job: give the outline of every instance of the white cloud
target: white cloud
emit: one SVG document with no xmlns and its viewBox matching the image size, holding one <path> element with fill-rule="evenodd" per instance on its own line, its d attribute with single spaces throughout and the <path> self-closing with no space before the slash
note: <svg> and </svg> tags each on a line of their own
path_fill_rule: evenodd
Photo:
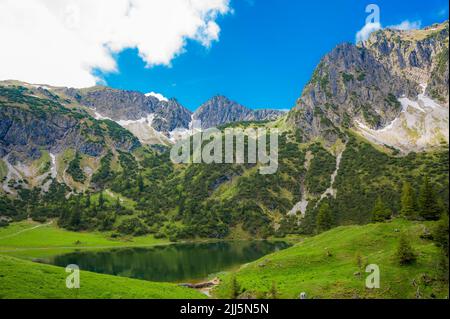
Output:
<svg viewBox="0 0 450 319">
<path fill-rule="evenodd" d="M 383 29 L 383 27 L 381 23 L 377 23 L 371 22 L 373 23 L 366 23 L 366 24 L 361 30 L 357 32 L 356 37 L 356 43 L 367 40 L 373 32 Z M 409 30 L 420 29 L 422 24 L 421 20 L 417 21 L 412 21 L 407 20 L 403 21 L 399 24 L 386 27 L 386 28 L 391 29 L 400 30 L 404 31 Z"/>
<path fill-rule="evenodd" d="M 208 47 L 219 38 L 220 28 L 216 21 L 218 16 L 231 12 L 228 0 L 67 0 L 0 0 L 0 37 L 2 45 L 0 51 L 0 80 L 16 79 L 34 83 L 40 83 L 78 87 L 84 87 L 94 85 L 101 80 L 93 76 L 93 68 L 108 72 L 118 71 L 114 55 L 128 48 L 136 48 L 148 67 L 156 65 L 170 65 L 173 58 L 182 53 L 187 39 L 193 39 Z"/>
<path fill-rule="evenodd" d="M 147 96 L 152 96 L 156 98 L 160 101 L 163 101 L 168 102 L 168 99 L 161 94 L 159 93 L 151 92 L 144 95 Z"/>
<path fill-rule="evenodd" d="M 402 30 L 404 31 L 409 30 L 420 29 L 422 24 L 422 22 L 420 21 L 415 21 L 411 22 L 408 20 L 404 20 L 406 21 L 402 21 L 400 24 L 389 26 L 386 28 L 398 30 Z"/>
<path fill-rule="evenodd" d="M 375 23 L 371 22 L 373 23 L 367 23 L 361 30 L 357 32 L 356 37 L 356 42 L 366 41 L 369 38 L 370 34 L 381 29 L 383 29 L 382 28 L 381 24 L 377 22 Z"/>
</svg>

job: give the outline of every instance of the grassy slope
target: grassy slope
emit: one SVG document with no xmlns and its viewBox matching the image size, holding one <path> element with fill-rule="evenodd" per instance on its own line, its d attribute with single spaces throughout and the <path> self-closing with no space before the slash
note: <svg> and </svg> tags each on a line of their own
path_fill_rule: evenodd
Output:
<svg viewBox="0 0 450 319">
<path fill-rule="evenodd" d="M 0 228 L 0 253 L 12 255 L 18 257 L 30 258 L 43 257 L 63 252 L 68 252 L 75 249 L 90 249 L 112 247 L 147 246 L 169 243 L 163 239 L 156 239 L 152 236 L 138 237 L 132 237 L 120 240 L 113 240 L 108 237 L 108 233 L 92 233 L 72 232 L 57 227 L 55 221 L 50 225 L 27 221 L 14 223 L 5 228 Z M 37 228 L 33 227 L 40 226 Z"/>
<path fill-rule="evenodd" d="M 131 298 L 167 298 L 171 299 L 204 298 L 205 296 L 195 290 L 182 288 L 172 284 L 150 282 L 114 276 L 105 275 L 81 271 L 81 288 L 77 290 L 70 290 L 65 287 L 65 279 L 68 275 L 63 268 L 36 263 L 11 257 L 31 258 L 42 257 L 68 252 L 77 249 L 99 249 L 109 247 L 147 246 L 166 243 L 167 241 L 155 239 L 151 236 L 133 238 L 129 240 L 112 240 L 108 238 L 106 233 L 82 233 L 72 232 L 58 228 L 55 224 L 48 225 L 27 221 L 23 221 L 0 229 L 0 298 Z"/>
<path fill-rule="evenodd" d="M 65 280 L 68 275 L 63 268 L 35 263 L 10 257 L 0 255 L 0 299 L 20 299 L 24 298 L 57 299 L 63 298 L 68 299 L 80 298 L 87 299 L 107 298 L 118 299 L 158 299 L 162 298 L 167 299 L 196 299 L 205 298 L 206 296 L 196 290 L 179 287 L 173 284 L 161 283 L 156 283 L 120 277 L 98 274 L 89 272 L 81 271 L 80 276 L 80 289 L 67 289 L 65 285 Z"/>
<path fill-rule="evenodd" d="M 413 280 L 419 283 L 421 295 L 425 298 L 430 298 L 433 293 L 436 297 L 443 298 L 448 296 L 448 286 L 434 280 L 427 284 L 421 279 L 425 273 L 429 278 L 435 278 L 439 251 L 432 242 L 420 238 L 424 227 L 424 223 L 414 223 L 398 219 L 389 223 L 341 227 L 308 239 L 288 249 L 274 253 L 242 267 L 236 274 L 237 281 L 246 292 L 255 297 L 265 296 L 274 281 L 280 298 L 297 298 L 301 292 L 307 292 L 309 298 L 415 298 L 417 288 L 412 285 Z M 416 264 L 409 266 L 399 266 L 395 257 L 400 232 L 406 232 L 413 247 L 419 256 Z M 376 264 L 380 267 L 381 277 L 381 289 L 369 290 L 365 288 L 365 279 L 367 275 L 364 271 L 365 265 L 359 278 L 355 274 L 358 270 L 356 259 L 358 252 L 364 259 L 366 264 Z M 226 274 L 222 284 L 216 288 L 214 292 L 216 296 L 226 298 L 230 296 L 230 282 L 231 274 Z M 425 224 L 430 229 L 433 224 Z"/>
</svg>

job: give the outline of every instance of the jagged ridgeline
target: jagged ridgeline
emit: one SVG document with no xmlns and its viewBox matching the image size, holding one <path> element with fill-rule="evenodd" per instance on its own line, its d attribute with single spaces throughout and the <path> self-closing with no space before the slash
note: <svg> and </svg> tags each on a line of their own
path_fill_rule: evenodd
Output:
<svg viewBox="0 0 450 319">
<path fill-rule="evenodd" d="M 56 217 L 60 226 L 73 230 L 91 230 L 112 231 L 114 236 L 151 234 L 172 239 L 200 237 L 231 238 L 282 236 L 292 233 L 315 233 L 338 225 L 370 223 L 375 206 L 400 215 L 403 184 L 411 185 L 415 209 L 420 210 L 421 189 L 425 183 L 441 211 L 448 210 L 449 196 L 448 169 L 448 22 L 419 30 L 404 31 L 384 30 L 376 32 L 365 43 L 340 45 L 323 58 L 294 108 L 287 114 L 271 110 L 253 111 L 222 96 L 214 97 L 192 114 L 175 100 L 162 100 L 139 93 L 100 87 L 79 90 L 9 81 L 0 83 L 0 220 L 2 224 L 30 217 L 39 221 Z M 178 140 L 187 137 L 194 120 L 202 120 L 202 129 L 217 126 L 222 130 L 230 127 L 279 129 L 279 165 L 276 174 L 261 176 L 257 164 L 172 164 L 169 147 Z"/>
</svg>

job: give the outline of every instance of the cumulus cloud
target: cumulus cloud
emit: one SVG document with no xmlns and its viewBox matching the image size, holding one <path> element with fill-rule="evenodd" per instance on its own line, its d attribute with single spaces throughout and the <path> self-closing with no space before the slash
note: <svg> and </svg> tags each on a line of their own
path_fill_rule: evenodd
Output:
<svg viewBox="0 0 450 319">
<path fill-rule="evenodd" d="M 361 30 L 357 32 L 356 37 L 356 42 L 366 41 L 370 36 L 372 33 L 377 31 L 383 29 L 383 27 L 380 23 L 376 22 L 372 22 L 370 23 L 366 23 L 364 27 Z M 408 30 L 420 29 L 423 22 L 419 21 L 413 21 L 405 20 L 400 23 L 400 24 L 388 26 L 385 28 L 399 30 L 405 31 Z"/>
<path fill-rule="evenodd" d="M 160 101 L 164 101 L 167 102 L 169 101 L 166 97 L 159 93 L 151 92 L 144 95 L 148 97 L 151 96 L 152 96 L 156 98 Z"/>
<path fill-rule="evenodd" d="M 366 41 L 369 38 L 370 34 L 381 29 L 382 29 L 382 27 L 380 23 L 376 22 L 377 23 L 367 23 L 361 30 L 357 32 L 356 37 L 356 42 Z"/>
<path fill-rule="evenodd" d="M 404 20 L 406 21 L 403 21 L 399 24 L 386 27 L 390 29 L 401 30 L 405 31 L 407 30 L 411 30 L 420 29 L 422 24 L 422 22 L 420 21 L 414 21 L 410 22 L 409 20 Z"/>
<path fill-rule="evenodd" d="M 128 48 L 136 48 L 148 67 L 156 65 L 169 65 L 174 57 L 183 52 L 187 40 L 192 39 L 207 47 L 219 39 L 220 28 L 216 21 L 219 15 L 224 15 L 230 12 L 229 0 L 57 0 L 0 0 L 0 38 L 2 42 L 0 53 L 0 80 L 16 79 L 34 83 L 80 87 L 93 86 L 101 80 L 92 73 L 96 68 L 104 72 L 118 71 L 115 59 L 116 54 Z"/>
</svg>

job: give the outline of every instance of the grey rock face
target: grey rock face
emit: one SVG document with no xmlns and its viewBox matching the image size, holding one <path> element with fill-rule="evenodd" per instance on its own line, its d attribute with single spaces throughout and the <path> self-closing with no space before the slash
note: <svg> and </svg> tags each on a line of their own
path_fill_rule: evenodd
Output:
<svg viewBox="0 0 450 319">
<path fill-rule="evenodd" d="M 178 128 L 183 128 L 188 129 L 191 121 L 191 117 L 192 113 L 180 104 L 174 99 L 170 99 L 168 102 L 162 101 L 158 104 L 154 111 L 155 115 L 155 118 L 153 122 L 153 126 L 157 131 L 164 132 L 169 132 L 174 130 Z"/>
<path fill-rule="evenodd" d="M 59 153 L 68 148 L 72 148 L 84 154 L 96 157 L 102 155 L 109 146 L 124 151 L 130 151 L 139 145 L 138 140 L 125 130 L 119 127 L 113 132 L 107 127 L 93 119 L 71 111 L 57 104 L 47 107 L 45 100 L 28 97 L 24 92 L 22 96 L 17 91 L 5 89 L 4 93 L 14 92 L 16 100 L 12 100 L 7 96 L 1 96 L 0 113 L 0 152 L 2 157 L 11 154 L 8 160 L 24 162 L 40 158 L 42 150 Z M 22 104 L 18 102 L 17 96 L 27 98 L 26 103 Z M 107 146 L 107 138 L 114 144 Z M 37 106 L 40 102 L 41 106 Z"/>
<path fill-rule="evenodd" d="M 112 119 L 116 121 L 123 120 L 138 120 L 153 113 L 154 118 L 152 124 L 153 128 L 160 132 L 167 133 L 177 129 L 188 129 L 192 118 L 192 113 L 184 107 L 175 99 L 171 99 L 168 101 L 161 101 L 152 96 L 146 96 L 142 93 L 130 91 L 124 91 L 101 87 L 89 89 L 86 93 L 82 90 L 66 89 L 65 94 L 74 98 L 79 103 L 93 109 L 101 115 Z M 250 121 L 273 120 L 283 114 L 283 112 L 271 110 L 261 110 L 253 111 L 223 96 L 216 96 L 201 106 L 194 114 L 194 119 L 203 121 L 203 128 L 207 128 L 240 121 Z"/>
<path fill-rule="evenodd" d="M 78 93 L 80 97 L 78 101 L 81 104 L 94 109 L 99 113 L 115 121 L 122 120 L 138 120 L 154 112 L 155 107 L 158 103 L 157 99 L 153 97 L 147 97 L 143 94 L 137 92 L 116 90 L 108 88 L 91 89 L 87 93 L 83 93 L 80 89 Z"/>
<path fill-rule="evenodd" d="M 404 96 L 414 99 L 424 90 L 420 85 L 427 84 L 431 78 L 431 87 L 445 93 L 444 86 L 448 81 L 448 61 L 443 66 L 436 61 L 438 56 L 446 47 L 448 52 L 448 24 L 443 30 L 441 25 L 437 32 L 420 30 L 409 33 L 405 31 L 385 30 L 374 33 L 368 41 L 358 46 L 350 44 L 343 44 L 338 46 L 330 53 L 323 58 L 303 92 L 295 107 L 288 115 L 288 123 L 298 127 L 303 133 L 304 138 L 308 140 L 321 135 L 331 142 L 335 141 L 340 134 L 340 127 L 349 128 L 353 127 L 359 122 L 373 129 L 379 129 L 384 127 L 398 116 L 403 109 L 397 99 Z M 431 71 L 441 65 L 441 71 L 435 73 L 440 75 L 433 76 Z"/>
<path fill-rule="evenodd" d="M 72 96 L 79 103 L 93 109 L 101 115 L 116 121 L 123 120 L 138 120 L 152 114 L 154 115 L 153 127 L 157 130 L 166 133 L 178 128 L 188 128 L 191 118 L 191 112 L 185 108 L 174 99 L 167 102 L 159 100 L 152 96 L 147 96 L 139 92 L 118 90 L 102 87 L 89 89 L 86 93 L 81 90 L 67 89 L 66 94 Z"/>
<path fill-rule="evenodd" d="M 205 129 L 235 122 L 246 121 L 252 121 L 273 120 L 284 114 L 283 112 L 274 110 L 260 110 L 254 111 L 243 106 L 223 96 L 215 96 L 200 107 L 194 114 L 194 120 L 201 120 L 202 128 Z"/>
<path fill-rule="evenodd" d="M 448 51 L 448 38 L 449 34 L 448 25 L 448 21 L 446 23 L 425 28 L 424 30 L 418 30 L 404 31 L 387 29 L 373 33 L 368 40 L 362 45 L 373 53 L 376 59 L 380 62 L 391 72 L 399 76 L 404 77 L 416 83 L 427 84 L 430 78 L 433 69 L 438 61 L 438 56 L 446 47 Z"/>
</svg>

